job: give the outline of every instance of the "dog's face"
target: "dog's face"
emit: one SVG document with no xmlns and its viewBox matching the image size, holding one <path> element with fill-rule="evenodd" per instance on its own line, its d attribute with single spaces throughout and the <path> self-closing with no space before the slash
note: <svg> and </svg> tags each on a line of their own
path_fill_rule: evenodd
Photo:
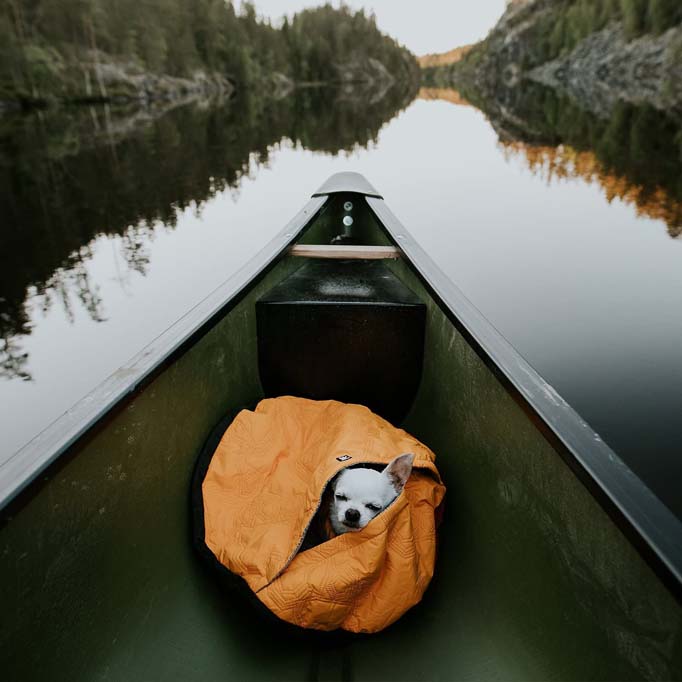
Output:
<svg viewBox="0 0 682 682">
<path fill-rule="evenodd" d="M 350 531 L 358 531 L 365 527 L 369 521 L 377 515 L 393 501 L 402 490 L 412 470 L 413 454 L 406 454 L 397 457 L 381 472 L 366 468 L 347 469 L 338 474 L 332 485 L 333 489 L 333 499 L 330 506 L 330 520 L 335 533 L 340 534 Z"/>
</svg>

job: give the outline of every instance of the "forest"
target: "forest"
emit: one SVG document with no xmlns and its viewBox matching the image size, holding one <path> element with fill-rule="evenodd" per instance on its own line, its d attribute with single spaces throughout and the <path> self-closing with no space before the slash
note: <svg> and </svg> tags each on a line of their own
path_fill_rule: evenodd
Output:
<svg viewBox="0 0 682 682">
<path fill-rule="evenodd" d="M 646 34 L 659 34 L 682 22 L 682 2 L 678 0 L 552 0 L 548 4 L 548 9 L 538 20 L 533 30 L 534 53 L 532 66 L 551 60 L 573 49 L 578 43 L 589 35 L 602 29 L 611 22 L 621 22 L 629 38 L 636 38 Z"/>
<path fill-rule="evenodd" d="M 5 0 L 0 6 L 0 102 L 46 103 L 52 100 L 85 99 L 90 93 L 105 94 L 101 78 L 116 72 L 141 72 L 174 77 L 194 77 L 197 72 L 220 75 L 237 88 L 263 86 L 276 72 L 295 82 L 325 81 L 330 82 L 363 79 L 363 66 L 377 63 L 393 78 L 418 77 L 418 67 L 412 53 L 378 30 L 374 16 L 342 6 L 336 9 L 329 5 L 303 11 L 276 24 L 258 16 L 254 4 L 242 3 L 238 12 L 229 0 L 32 0 Z"/>
</svg>

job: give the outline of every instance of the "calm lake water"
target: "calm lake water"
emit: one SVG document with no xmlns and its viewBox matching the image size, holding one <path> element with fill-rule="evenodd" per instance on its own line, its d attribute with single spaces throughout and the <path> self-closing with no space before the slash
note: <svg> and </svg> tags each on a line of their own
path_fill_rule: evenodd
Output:
<svg viewBox="0 0 682 682">
<path fill-rule="evenodd" d="M 522 102 L 478 102 L 486 114 L 452 91 L 423 91 L 419 99 L 397 92 L 366 94 L 307 90 L 276 103 L 241 98 L 220 104 L 189 105 L 150 113 L 81 109 L 0 118 L 0 284 L 0 400 L 2 404 L 2 462 L 216 287 L 272 237 L 331 173 L 348 169 L 363 172 L 432 257 L 531 364 L 565 398 L 675 512 L 682 517 L 682 275 L 682 136 L 676 120 L 654 111 L 622 108 L 607 122 L 574 110 L 551 93 L 538 91 Z"/>
</svg>

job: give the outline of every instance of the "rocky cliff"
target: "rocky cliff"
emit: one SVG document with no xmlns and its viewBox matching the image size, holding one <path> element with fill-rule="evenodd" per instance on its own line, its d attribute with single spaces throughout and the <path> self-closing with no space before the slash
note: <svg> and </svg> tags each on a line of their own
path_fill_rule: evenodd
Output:
<svg viewBox="0 0 682 682">
<path fill-rule="evenodd" d="M 96 50 L 85 50 L 74 56 L 66 57 L 48 48 L 33 48 L 29 53 L 31 73 L 36 75 L 26 90 L 18 95 L 13 92 L 0 93 L 0 109 L 36 105 L 43 106 L 57 102 L 87 103 L 102 102 L 123 103 L 136 101 L 147 104 L 155 100 L 179 102 L 190 99 L 229 95 L 234 91 L 234 83 L 224 75 L 197 69 L 194 73 L 185 77 L 178 77 L 150 72 L 136 61 L 120 59 Z"/>
<path fill-rule="evenodd" d="M 581 41 L 574 50 L 564 56 L 546 63 L 529 71 L 528 77 L 538 82 L 563 91 L 592 112 L 606 117 L 619 100 L 635 104 L 650 104 L 660 110 L 682 109 L 682 27 L 672 28 L 659 36 L 646 35 L 629 41 L 621 24 L 615 23 Z"/>
<path fill-rule="evenodd" d="M 433 69 L 425 75 L 435 84 L 442 84 L 446 81 L 459 85 L 466 83 L 491 92 L 500 87 L 515 87 L 528 79 L 559 89 L 587 109 L 603 116 L 607 115 L 618 101 L 647 104 L 662 110 L 682 111 L 682 17 L 676 25 L 655 29 L 643 24 L 634 29 L 628 22 L 628 15 L 617 12 L 610 14 L 604 8 L 611 7 L 600 0 L 573 0 L 567 3 L 556 0 L 518 0 L 509 4 L 504 14 L 485 40 L 475 46 L 462 60 L 443 72 Z"/>
</svg>

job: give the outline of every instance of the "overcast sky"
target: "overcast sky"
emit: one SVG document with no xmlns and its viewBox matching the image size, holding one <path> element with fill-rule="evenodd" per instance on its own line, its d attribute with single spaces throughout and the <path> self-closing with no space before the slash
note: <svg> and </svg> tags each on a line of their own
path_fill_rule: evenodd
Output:
<svg viewBox="0 0 682 682">
<path fill-rule="evenodd" d="M 345 4 L 358 9 L 374 10 L 379 28 L 407 46 L 416 55 L 434 52 L 441 52 L 482 39 L 501 15 L 507 0 L 418 0 L 347 0 Z M 259 14 L 277 19 L 286 14 L 291 14 L 303 8 L 317 6 L 325 2 L 310 0 L 254 0 Z M 338 6 L 340 0 L 334 0 L 333 5 Z"/>
</svg>

